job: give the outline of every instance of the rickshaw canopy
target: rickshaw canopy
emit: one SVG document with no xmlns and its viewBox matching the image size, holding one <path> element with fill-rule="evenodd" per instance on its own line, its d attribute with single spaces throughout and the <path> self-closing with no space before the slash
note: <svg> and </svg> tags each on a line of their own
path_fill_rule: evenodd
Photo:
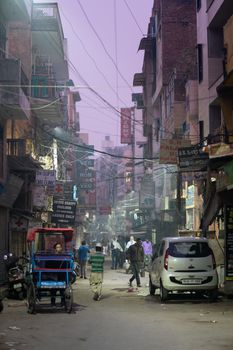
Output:
<svg viewBox="0 0 233 350">
<path fill-rule="evenodd" d="M 35 241 L 37 234 L 46 234 L 50 235 L 52 234 L 56 235 L 57 234 L 62 234 L 64 237 L 66 242 L 68 242 L 72 241 L 73 236 L 73 232 L 74 232 L 72 228 L 45 228 L 37 227 L 30 229 L 27 233 L 27 241 L 30 242 Z"/>
</svg>

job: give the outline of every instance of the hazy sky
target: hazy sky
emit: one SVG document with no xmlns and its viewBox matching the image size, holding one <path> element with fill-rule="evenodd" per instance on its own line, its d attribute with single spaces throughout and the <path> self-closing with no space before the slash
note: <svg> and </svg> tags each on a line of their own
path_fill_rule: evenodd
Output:
<svg viewBox="0 0 233 350">
<path fill-rule="evenodd" d="M 120 115 L 102 100 L 106 100 L 110 105 L 118 110 L 122 107 L 129 107 L 133 105 L 131 98 L 132 92 L 141 92 L 140 88 L 133 87 L 133 77 L 135 73 L 142 71 L 143 57 L 144 51 L 138 51 L 138 47 L 142 37 L 146 35 L 153 4 L 153 0 L 60 0 L 54 1 L 34 0 L 34 2 L 58 2 L 65 36 L 68 40 L 68 48 L 70 76 L 79 90 L 82 101 L 77 104 L 77 108 L 80 114 L 80 120 L 81 132 L 89 133 L 89 144 L 94 144 L 96 149 L 101 149 L 101 142 L 108 134 L 115 144 L 119 144 Z M 95 91 L 93 92 L 87 87 L 86 83 Z"/>
</svg>

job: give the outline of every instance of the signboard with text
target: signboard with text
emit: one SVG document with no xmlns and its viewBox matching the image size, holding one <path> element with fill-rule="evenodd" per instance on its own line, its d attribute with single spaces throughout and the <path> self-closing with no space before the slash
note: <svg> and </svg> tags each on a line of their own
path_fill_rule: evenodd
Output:
<svg viewBox="0 0 233 350">
<path fill-rule="evenodd" d="M 155 205 L 155 184 L 153 180 L 153 175 L 151 174 L 145 174 L 142 179 L 141 182 L 141 186 L 139 194 L 139 203 L 140 209 L 153 209 Z"/>
<path fill-rule="evenodd" d="M 93 182 L 80 182 L 82 183 L 78 183 L 77 187 L 79 188 L 77 189 L 84 190 L 94 190 L 95 186 L 95 183 Z"/>
<path fill-rule="evenodd" d="M 129 144 L 132 142 L 131 127 L 131 108 L 121 108 L 121 144 Z"/>
<path fill-rule="evenodd" d="M 111 215 L 111 207 L 107 207 L 109 206 L 105 207 L 99 207 L 98 211 L 100 215 Z"/>
<path fill-rule="evenodd" d="M 184 170 L 185 172 L 194 171 L 198 171 L 205 170 L 207 167 L 208 162 L 209 158 L 209 154 L 205 152 L 203 152 L 201 148 L 199 148 L 196 146 L 190 146 L 192 147 L 187 147 L 179 148 L 178 151 L 178 162 L 180 169 L 180 170 Z"/>
<path fill-rule="evenodd" d="M 89 167 L 93 168 L 94 166 L 94 159 L 85 159 L 80 161 L 81 166 L 88 167 Z"/>
<path fill-rule="evenodd" d="M 36 173 L 36 182 L 35 180 L 36 185 L 43 186 L 55 185 L 56 178 L 56 174 L 55 170 L 37 170 Z"/>
<path fill-rule="evenodd" d="M 73 225 L 75 221 L 76 207 L 76 201 L 74 201 L 59 199 L 54 198 L 53 203 L 53 211 L 51 219 L 52 223 Z"/>
<path fill-rule="evenodd" d="M 160 154 L 159 163 L 162 164 L 177 164 L 178 158 L 178 148 L 184 147 L 188 147 L 191 144 L 189 140 L 181 139 L 162 139 L 160 143 Z"/>
</svg>

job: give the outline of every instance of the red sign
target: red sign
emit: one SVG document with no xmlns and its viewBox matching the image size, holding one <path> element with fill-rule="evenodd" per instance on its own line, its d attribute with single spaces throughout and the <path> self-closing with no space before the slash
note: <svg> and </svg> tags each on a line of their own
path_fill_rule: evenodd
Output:
<svg viewBox="0 0 233 350">
<path fill-rule="evenodd" d="M 111 207 L 99 207 L 99 214 L 102 215 L 110 215 L 111 213 Z"/>
<path fill-rule="evenodd" d="M 121 143 L 124 144 L 129 144 L 132 142 L 131 127 L 131 108 L 121 108 Z"/>
</svg>

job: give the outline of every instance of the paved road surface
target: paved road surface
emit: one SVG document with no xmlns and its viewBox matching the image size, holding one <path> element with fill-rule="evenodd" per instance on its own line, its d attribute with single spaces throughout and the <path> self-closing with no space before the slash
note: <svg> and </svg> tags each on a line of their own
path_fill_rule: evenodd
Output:
<svg viewBox="0 0 233 350">
<path fill-rule="evenodd" d="M 148 293 L 148 275 L 142 279 L 142 288 L 129 293 L 127 285 L 129 277 L 121 270 L 113 271 L 106 267 L 103 297 L 101 301 L 93 301 L 88 280 L 78 280 L 74 287 L 75 303 L 74 312 L 70 315 L 65 313 L 62 309 L 53 310 L 49 308 L 41 310 L 35 315 L 27 314 L 24 302 L 9 300 L 4 302 L 5 308 L 0 317 L 0 350 L 26 350 L 30 349 L 37 350 L 41 349 L 48 350 L 72 349 L 83 350 L 91 349 L 104 350 L 132 350 L 198 350 L 233 350 L 233 332 L 232 328 L 233 316 L 233 301 L 220 299 L 217 303 L 210 303 L 205 299 L 182 299 L 177 297 L 165 304 L 161 304 L 157 295 L 152 297 Z"/>
</svg>

